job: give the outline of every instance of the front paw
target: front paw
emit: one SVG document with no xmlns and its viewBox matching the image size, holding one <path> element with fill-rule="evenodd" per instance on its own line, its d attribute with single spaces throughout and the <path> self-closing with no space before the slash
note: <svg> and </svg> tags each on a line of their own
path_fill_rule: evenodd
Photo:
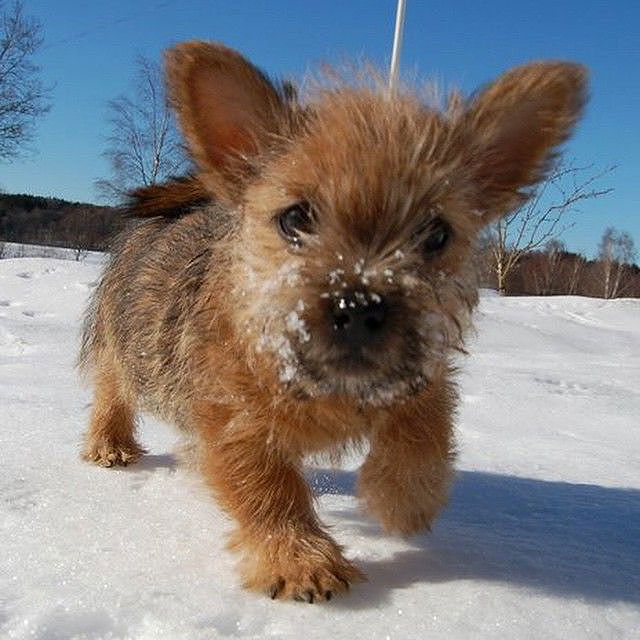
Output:
<svg viewBox="0 0 640 640">
<path fill-rule="evenodd" d="M 273 599 L 293 600 L 311 603 L 331 600 L 335 595 L 347 591 L 352 584 L 366 580 L 364 574 L 351 563 L 343 557 L 338 546 L 331 539 L 320 536 L 292 539 L 289 535 L 277 540 L 272 535 L 268 547 L 255 554 L 246 554 L 241 570 L 245 587 L 251 590 L 263 592 Z"/>
<path fill-rule="evenodd" d="M 86 444 L 82 453 L 82 458 L 86 461 L 104 467 L 126 466 L 135 462 L 147 452 L 133 440 L 128 440 L 120 442 L 108 440 L 90 439 Z"/>
<path fill-rule="evenodd" d="M 386 532 L 394 535 L 405 536 L 411 536 L 426 531 L 431 531 L 432 524 L 440 508 L 441 504 L 435 505 L 431 504 L 418 506 L 416 505 L 402 505 L 396 504 L 392 506 L 379 504 L 373 505 L 367 501 L 365 505 L 368 511 L 374 515 Z"/>
<path fill-rule="evenodd" d="M 449 472 L 430 476 L 429 481 L 423 476 L 402 482 L 392 481 L 376 481 L 366 473 L 361 476 L 359 487 L 359 494 L 365 510 L 375 517 L 388 533 L 404 536 L 412 535 L 425 531 L 430 531 L 432 523 L 447 501 L 451 476 Z"/>
</svg>

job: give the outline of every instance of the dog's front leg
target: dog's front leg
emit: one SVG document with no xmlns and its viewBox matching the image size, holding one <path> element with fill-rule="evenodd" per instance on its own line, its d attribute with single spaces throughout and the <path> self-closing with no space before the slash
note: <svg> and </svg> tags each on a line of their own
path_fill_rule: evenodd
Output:
<svg viewBox="0 0 640 640">
<path fill-rule="evenodd" d="M 452 477 L 453 447 L 450 403 L 444 397 L 425 402 L 408 404 L 390 412 L 371 437 L 370 451 L 361 469 L 359 483 L 359 495 L 366 509 L 379 520 L 387 532 L 403 535 L 411 535 L 430 528 L 433 520 L 446 501 Z"/>
<path fill-rule="evenodd" d="M 301 474 L 299 461 L 274 446 L 256 424 L 239 424 L 236 416 L 232 426 L 223 427 L 217 434 L 205 423 L 199 427 L 203 446 L 199 464 L 207 482 L 214 490 L 223 507 L 236 519 L 238 526 L 231 539 L 230 547 L 242 554 L 240 569 L 245 587 L 265 592 L 273 598 L 289 598 L 311 602 L 330 599 L 334 594 L 347 590 L 350 584 L 364 579 L 363 574 L 343 557 L 340 548 L 322 528 L 312 506 L 312 495 Z"/>
</svg>

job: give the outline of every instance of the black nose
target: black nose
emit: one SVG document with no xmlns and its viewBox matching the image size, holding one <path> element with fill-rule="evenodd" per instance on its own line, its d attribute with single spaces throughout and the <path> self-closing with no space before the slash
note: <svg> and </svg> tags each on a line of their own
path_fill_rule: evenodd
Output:
<svg viewBox="0 0 640 640">
<path fill-rule="evenodd" d="M 388 314 L 388 307 L 386 301 L 379 295 L 375 293 L 356 292 L 345 293 L 333 301 L 332 314 L 333 329 L 336 337 L 346 342 L 352 347 L 361 347 L 373 341 L 383 328 Z"/>
</svg>

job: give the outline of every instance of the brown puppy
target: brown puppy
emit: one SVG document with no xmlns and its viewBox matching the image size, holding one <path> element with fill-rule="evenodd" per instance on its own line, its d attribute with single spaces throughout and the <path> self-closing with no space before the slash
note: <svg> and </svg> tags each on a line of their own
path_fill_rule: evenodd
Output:
<svg viewBox="0 0 640 640">
<path fill-rule="evenodd" d="M 239 524 L 231 545 L 241 553 L 244 585 L 284 599 L 325 600 L 363 577 L 319 523 L 300 467 L 305 455 L 365 440 L 370 451 L 360 473 L 359 494 L 365 506 L 390 533 L 411 534 L 427 528 L 445 501 L 452 476 L 452 417 L 457 403 L 450 356 L 460 349 L 478 293 L 472 266 L 473 245 L 480 228 L 522 203 L 529 188 L 545 176 L 556 147 L 568 137 L 584 103 L 585 69 L 573 64 L 535 64 L 511 71 L 467 101 L 454 94 L 444 112 L 424 105 L 416 96 L 377 89 L 374 83 L 320 90 L 302 106 L 237 53 L 219 45 L 190 42 L 167 53 L 168 88 L 199 174 L 195 177 L 139 192 L 132 213 L 144 218 L 121 235 L 87 318 L 81 360 L 95 383 L 95 401 L 84 450 L 85 459 L 104 466 L 131 463 L 144 452 L 134 438 L 136 411 L 146 410 L 175 423 L 197 441 L 198 466 L 220 502 Z"/>
</svg>

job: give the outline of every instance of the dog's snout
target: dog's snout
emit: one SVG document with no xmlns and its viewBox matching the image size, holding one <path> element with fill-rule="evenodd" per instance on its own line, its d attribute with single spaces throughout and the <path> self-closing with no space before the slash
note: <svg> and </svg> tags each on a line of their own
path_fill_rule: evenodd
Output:
<svg viewBox="0 0 640 640">
<path fill-rule="evenodd" d="M 333 301 L 331 317 L 335 334 L 346 341 L 352 346 L 361 346 L 371 341 L 376 334 L 383 329 L 388 313 L 388 306 L 385 300 L 379 295 L 375 293 L 356 292 L 347 292 Z"/>
</svg>

